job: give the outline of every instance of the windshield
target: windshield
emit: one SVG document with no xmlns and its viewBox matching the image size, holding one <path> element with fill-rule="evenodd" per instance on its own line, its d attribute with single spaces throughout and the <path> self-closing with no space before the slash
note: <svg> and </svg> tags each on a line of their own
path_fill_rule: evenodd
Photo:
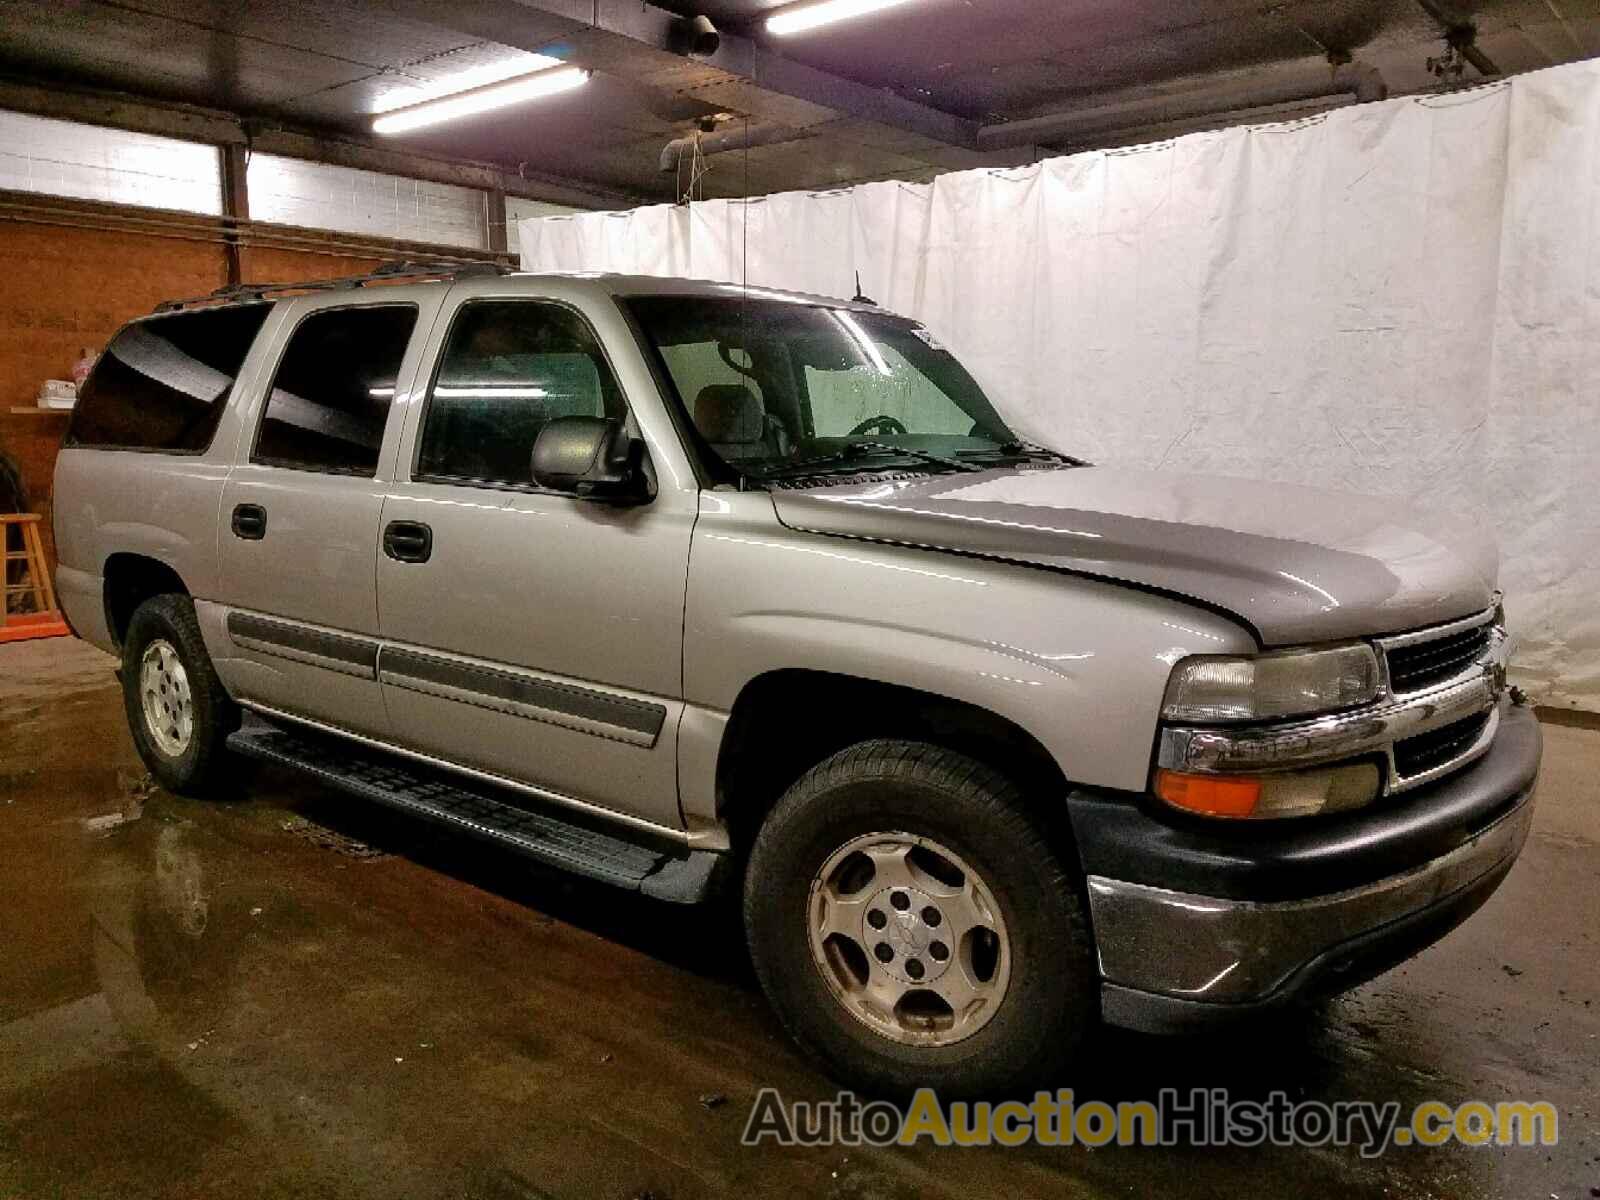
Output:
<svg viewBox="0 0 1600 1200">
<path fill-rule="evenodd" d="M 972 377 L 928 330 L 908 319 L 858 309 L 733 295 L 728 297 L 672 296 L 637 297 L 624 302 L 659 355 L 692 424 L 712 454 L 732 472 L 755 481 L 893 467 L 932 470 L 980 469 L 984 459 L 1024 450 Z"/>
</svg>

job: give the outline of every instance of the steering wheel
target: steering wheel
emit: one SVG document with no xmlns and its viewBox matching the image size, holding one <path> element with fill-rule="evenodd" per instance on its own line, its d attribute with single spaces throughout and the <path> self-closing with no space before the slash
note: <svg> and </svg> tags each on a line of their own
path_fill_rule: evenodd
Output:
<svg viewBox="0 0 1600 1200">
<path fill-rule="evenodd" d="M 892 416 L 885 414 L 880 414 L 859 422 L 846 436 L 853 437 L 870 432 L 885 434 L 907 436 L 909 432 L 902 422 Z"/>
</svg>

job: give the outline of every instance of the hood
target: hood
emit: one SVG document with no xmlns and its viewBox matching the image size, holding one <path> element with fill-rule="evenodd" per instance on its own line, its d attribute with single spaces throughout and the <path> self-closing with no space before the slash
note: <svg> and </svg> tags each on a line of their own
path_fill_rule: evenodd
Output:
<svg viewBox="0 0 1600 1200">
<path fill-rule="evenodd" d="M 793 529 L 964 552 L 1059 569 L 1178 594 L 1233 613 L 1253 628 L 1266 647 L 1405 631 L 1479 612 L 1492 604 L 1498 557 L 1493 542 L 1462 522 L 1424 518 L 1393 501 L 1275 483 L 1105 467 L 1004 471 L 772 492 L 779 519 Z"/>
</svg>

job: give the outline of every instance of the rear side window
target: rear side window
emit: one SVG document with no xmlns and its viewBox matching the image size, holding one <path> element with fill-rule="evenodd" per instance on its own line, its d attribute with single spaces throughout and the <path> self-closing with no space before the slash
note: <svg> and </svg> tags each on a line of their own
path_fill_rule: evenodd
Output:
<svg viewBox="0 0 1600 1200">
<path fill-rule="evenodd" d="M 480 301 L 463 305 L 453 323 L 429 400 L 418 460 L 417 477 L 531 487 L 531 455 L 534 441 L 547 421 L 564 416 L 623 416 L 622 396 L 593 331 L 579 314 L 563 306 L 535 301 Z"/>
<path fill-rule="evenodd" d="M 265 409 L 251 461 L 288 468 L 374 476 L 386 422 L 402 359 L 419 315 L 417 306 L 409 303 L 315 311 L 301 321 L 292 334 L 281 359 Z"/>
<path fill-rule="evenodd" d="M 270 310 L 268 303 L 199 310 L 156 317 L 127 325 L 113 339 L 80 390 L 66 440 L 67 445 L 198 454 L 209 448 L 239 369 Z"/>
</svg>

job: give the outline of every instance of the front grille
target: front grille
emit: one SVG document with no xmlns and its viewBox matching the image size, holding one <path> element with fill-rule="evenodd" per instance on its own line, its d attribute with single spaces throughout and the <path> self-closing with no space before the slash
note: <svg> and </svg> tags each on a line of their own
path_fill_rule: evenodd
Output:
<svg viewBox="0 0 1600 1200">
<path fill-rule="evenodd" d="M 1466 752 L 1479 738 L 1491 716 L 1491 712 L 1484 712 L 1452 723 L 1431 731 L 1398 741 L 1393 746 L 1394 761 L 1397 775 L 1403 779 L 1416 776 L 1448 763 Z"/>
<path fill-rule="evenodd" d="M 1396 693 L 1412 692 L 1449 679 L 1461 673 L 1487 649 L 1491 634 L 1491 623 L 1481 625 L 1432 640 L 1404 646 L 1388 648 L 1387 653 L 1391 690 Z"/>
</svg>

